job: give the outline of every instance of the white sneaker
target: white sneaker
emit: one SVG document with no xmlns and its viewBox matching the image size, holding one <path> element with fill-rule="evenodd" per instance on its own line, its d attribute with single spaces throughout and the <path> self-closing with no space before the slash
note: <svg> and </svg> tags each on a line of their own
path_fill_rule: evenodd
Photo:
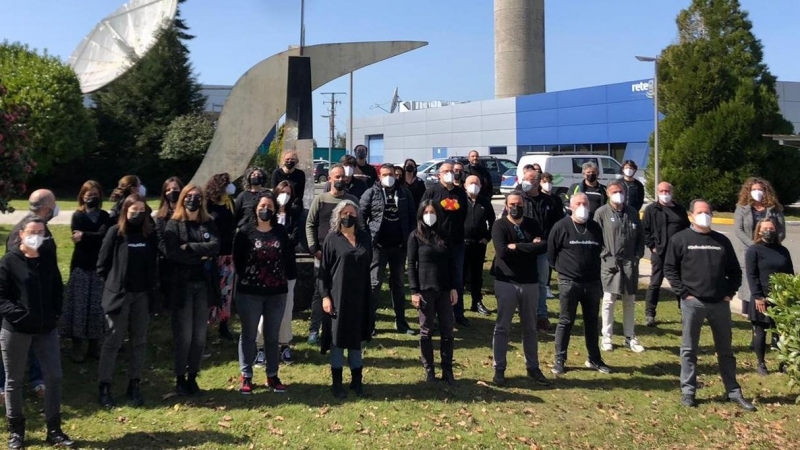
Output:
<svg viewBox="0 0 800 450">
<path fill-rule="evenodd" d="M 612 340 L 609 338 L 603 338 L 602 345 L 602 347 L 601 347 L 603 351 L 613 351 L 613 347 Z"/>
<path fill-rule="evenodd" d="M 553 298 L 556 296 L 554 296 L 552 291 L 550 287 L 548 286 L 546 290 L 546 298 Z"/>
<path fill-rule="evenodd" d="M 625 346 L 629 348 L 632 351 L 636 353 L 640 353 L 645 351 L 645 348 L 641 345 L 636 337 L 631 337 L 633 338 L 626 338 L 625 342 Z"/>
</svg>

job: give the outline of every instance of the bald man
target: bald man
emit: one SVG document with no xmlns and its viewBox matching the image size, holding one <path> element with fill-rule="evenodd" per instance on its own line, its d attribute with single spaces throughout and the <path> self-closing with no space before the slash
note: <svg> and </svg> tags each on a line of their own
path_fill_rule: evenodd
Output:
<svg viewBox="0 0 800 450">
<path fill-rule="evenodd" d="M 667 249 L 672 236 L 690 226 L 687 212 L 685 208 L 672 200 L 673 189 L 672 184 L 662 181 L 657 188 L 658 201 L 649 204 L 644 211 L 643 222 L 645 245 L 651 252 L 651 279 L 646 294 L 646 301 L 645 322 L 648 327 L 654 327 L 657 305 L 659 301 L 660 287 L 664 279 L 663 264 Z M 680 298 L 678 304 L 680 308 Z"/>
<path fill-rule="evenodd" d="M 29 214 L 24 217 L 11 231 L 6 242 L 6 253 L 12 248 L 18 248 L 21 243 L 19 239 L 19 232 L 26 218 L 31 216 L 35 216 L 47 223 L 59 214 L 59 209 L 56 203 L 56 199 L 54 195 L 51 191 L 44 189 L 40 189 L 33 192 L 29 198 Z M 45 240 L 40 250 L 40 254 L 49 254 L 56 257 L 56 247 L 49 229 L 45 224 Z"/>
<path fill-rule="evenodd" d="M 487 245 L 491 238 L 491 232 L 495 219 L 495 213 L 491 201 L 481 195 L 482 187 L 480 178 L 475 175 L 469 175 L 463 183 L 468 196 L 467 209 L 467 219 L 464 226 L 465 234 L 464 280 L 469 282 L 472 301 L 470 311 L 486 316 L 492 313 L 482 304 L 483 269 L 486 253 Z M 463 295 L 456 306 L 456 310 L 464 310 Z"/>
</svg>

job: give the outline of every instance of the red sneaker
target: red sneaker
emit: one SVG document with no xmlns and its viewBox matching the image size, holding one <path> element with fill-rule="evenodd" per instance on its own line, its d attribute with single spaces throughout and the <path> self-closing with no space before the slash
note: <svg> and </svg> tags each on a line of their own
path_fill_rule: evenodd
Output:
<svg viewBox="0 0 800 450">
<path fill-rule="evenodd" d="M 283 384 L 278 376 L 267 377 L 267 382 L 266 384 L 267 388 L 271 389 L 277 393 L 283 393 L 287 390 L 287 386 Z"/>
<path fill-rule="evenodd" d="M 240 393 L 244 395 L 248 395 L 252 393 L 252 379 L 247 377 L 244 377 L 243 374 L 240 378 L 241 382 L 241 386 L 239 390 Z"/>
</svg>

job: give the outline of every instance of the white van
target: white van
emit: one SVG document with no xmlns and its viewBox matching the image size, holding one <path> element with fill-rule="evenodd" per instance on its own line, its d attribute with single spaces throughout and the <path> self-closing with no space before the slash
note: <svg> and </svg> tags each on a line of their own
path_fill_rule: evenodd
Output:
<svg viewBox="0 0 800 450">
<path fill-rule="evenodd" d="M 580 182 L 583 178 L 582 165 L 587 162 L 594 162 L 599 168 L 598 180 L 604 185 L 611 181 L 622 177 L 622 167 L 620 163 L 610 156 L 602 155 L 580 154 L 527 153 L 519 160 L 517 168 L 517 177 L 521 181 L 524 167 L 536 163 L 541 167 L 543 172 L 547 172 L 553 175 L 553 193 L 564 194 L 572 184 Z"/>
</svg>

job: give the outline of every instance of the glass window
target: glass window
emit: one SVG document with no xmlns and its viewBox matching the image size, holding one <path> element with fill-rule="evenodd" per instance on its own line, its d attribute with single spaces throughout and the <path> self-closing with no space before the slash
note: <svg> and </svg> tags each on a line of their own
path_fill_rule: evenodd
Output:
<svg viewBox="0 0 800 450">
<path fill-rule="evenodd" d="M 486 168 L 491 172 L 496 172 L 498 171 L 497 166 L 497 161 L 494 159 L 484 159 L 483 162 Z"/>
<path fill-rule="evenodd" d="M 608 158 L 604 158 L 601 160 L 602 164 L 603 174 L 612 175 L 616 175 L 621 174 L 621 168 L 620 164 L 616 161 Z"/>
<path fill-rule="evenodd" d="M 609 155 L 608 154 L 609 146 L 606 142 L 606 144 L 592 144 L 592 153 L 597 154 Z"/>
<path fill-rule="evenodd" d="M 609 155 L 616 159 L 618 161 L 623 161 L 625 152 L 626 151 L 627 143 L 612 143 L 610 146 L 610 151 Z"/>
<path fill-rule="evenodd" d="M 578 153 L 591 153 L 591 145 L 589 144 L 579 144 L 575 146 L 575 151 Z"/>
<path fill-rule="evenodd" d="M 543 153 L 548 151 L 547 147 L 543 145 L 533 145 L 535 146 L 530 146 L 531 150 L 529 151 L 539 153 Z"/>
<path fill-rule="evenodd" d="M 515 169 L 516 169 L 517 165 L 513 162 L 509 160 L 501 159 L 500 158 L 499 162 L 506 170 Z"/>
<path fill-rule="evenodd" d="M 588 158 L 584 157 L 582 158 L 572 158 L 572 165 L 574 174 L 582 174 L 582 165 L 587 162 L 593 162 L 599 166 L 597 158 Z"/>
<path fill-rule="evenodd" d="M 550 145 L 545 147 L 547 147 L 547 152 L 556 153 L 560 152 L 559 151 L 559 146 L 557 145 Z"/>
<path fill-rule="evenodd" d="M 575 152 L 575 148 L 574 144 L 569 144 L 571 145 L 559 145 L 559 151 L 562 152 Z"/>
<path fill-rule="evenodd" d="M 489 147 L 489 154 L 492 155 L 506 155 L 507 153 L 507 147 L 505 146 L 497 146 L 493 147 Z"/>
</svg>

